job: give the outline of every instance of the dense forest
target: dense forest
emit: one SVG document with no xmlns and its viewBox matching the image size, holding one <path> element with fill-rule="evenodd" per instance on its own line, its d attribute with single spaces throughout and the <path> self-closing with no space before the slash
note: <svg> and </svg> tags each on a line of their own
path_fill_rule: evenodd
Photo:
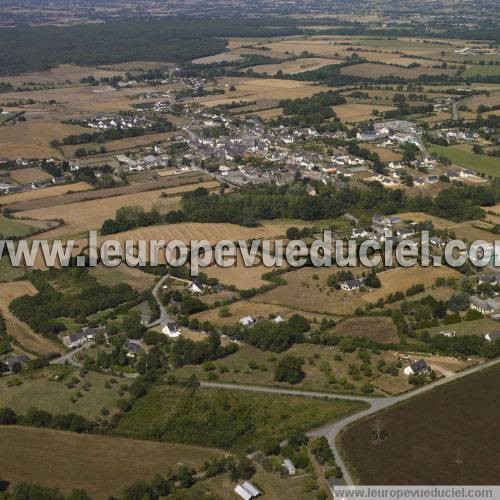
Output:
<svg viewBox="0 0 500 500">
<path fill-rule="evenodd" d="M 134 60 L 180 62 L 221 52 L 226 48 L 226 42 L 222 37 L 258 37 L 288 35 L 301 32 L 287 19 L 231 19 L 219 20 L 170 18 L 158 20 L 117 21 L 100 24 L 89 24 L 62 27 L 52 26 L 25 27 L 7 28 L 0 30 L 0 75 L 5 75 L 47 70 L 60 64 L 98 65 L 119 63 Z"/>
</svg>

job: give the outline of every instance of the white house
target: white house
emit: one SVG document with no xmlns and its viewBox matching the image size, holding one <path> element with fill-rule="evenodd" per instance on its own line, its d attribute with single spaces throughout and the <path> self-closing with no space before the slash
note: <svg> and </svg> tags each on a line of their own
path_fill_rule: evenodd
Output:
<svg viewBox="0 0 500 500">
<path fill-rule="evenodd" d="M 283 467 L 287 469 L 289 475 L 294 475 L 296 472 L 296 468 L 291 460 L 287 458 L 283 462 Z"/>
<path fill-rule="evenodd" d="M 425 360 L 420 360 L 412 363 L 407 367 L 404 370 L 404 374 L 408 376 L 414 375 L 423 374 L 427 373 L 430 369 L 430 368 Z"/>
<path fill-rule="evenodd" d="M 249 327 L 255 324 L 255 320 L 250 316 L 245 316 L 247 317 L 244 317 L 239 320 L 239 324 Z"/>
<path fill-rule="evenodd" d="M 162 333 L 170 338 L 178 338 L 182 333 L 180 328 L 177 322 L 172 320 L 167 320 L 166 323 L 162 329 Z"/>
<path fill-rule="evenodd" d="M 202 293 L 203 291 L 203 285 L 199 279 L 197 278 L 196 277 L 188 286 L 188 290 L 192 293 Z"/>
<path fill-rule="evenodd" d="M 357 290 L 359 289 L 361 285 L 361 281 L 357 279 L 352 279 L 344 281 L 341 285 L 340 284 L 342 290 L 347 291 L 352 291 Z"/>
<path fill-rule="evenodd" d="M 490 332 L 485 335 L 485 339 L 489 342 L 494 342 L 499 340 L 500 338 L 500 331 L 492 331 L 494 332 Z"/>
<path fill-rule="evenodd" d="M 258 496 L 261 495 L 261 491 L 256 488 L 253 484 L 248 481 L 246 481 L 240 485 L 237 485 L 234 490 L 235 493 L 245 500 L 249 500 Z"/>
</svg>

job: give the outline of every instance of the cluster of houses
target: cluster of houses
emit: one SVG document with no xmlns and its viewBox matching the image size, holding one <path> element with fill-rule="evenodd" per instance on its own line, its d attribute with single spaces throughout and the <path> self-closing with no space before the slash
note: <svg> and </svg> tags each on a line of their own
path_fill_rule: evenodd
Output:
<svg viewBox="0 0 500 500">
<path fill-rule="evenodd" d="M 151 128 L 153 123 L 144 116 L 129 114 L 121 114 L 110 117 L 102 116 L 83 120 L 82 125 L 90 128 L 102 130 L 122 129 L 143 128 Z"/>
<path fill-rule="evenodd" d="M 62 342 L 63 340 L 64 345 L 70 349 L 78 348 L 89 342 L 95 341 L 98 335 L 102 335 L 107 340 L 107 329 L 105 326 L 95 327 L 96 328 L 85 327 L 80 331 L 63 337 Z"/>
<path fill-rule="evenodd" d="M 412 122 L 401 120 L 392 120 L 373 124 L 373 130 L 358 132 L 356 138 L 360 141 L 364 142 L 377 141 L 381 141 L 381 147 L 389 147 L 395 144 L 404 144 L 411 143 L 415 145 L 424 152 L 426 150 L 420 137 L 421 129 L 418 125 Z"/>
<path fill-rule="evenodd" d="M 382 242 L 390 238 L 397 238 L 402 240 L 411 238 L 417 234 L 416 228 L 417 224 L 416 222 L 403 221 L 399 216 L 382 216 L 377 214 L 372 217 L 372 222 L 370 228 L 361 228 L 357 227 L 352 229 L 351 236 L 356 239 L 360 238 L 367 239 L 371 239 Z"/>
</svg>

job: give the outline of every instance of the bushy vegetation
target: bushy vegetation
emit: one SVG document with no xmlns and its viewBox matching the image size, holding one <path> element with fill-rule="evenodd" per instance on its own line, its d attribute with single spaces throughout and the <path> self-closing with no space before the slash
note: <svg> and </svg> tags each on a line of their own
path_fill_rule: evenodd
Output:
<svg viewBox="0 0 500 500">
<path fill-rule="evenodd" d="M 11 311 L 20 319 L 30 325 L 32 329 L 44 335 L 55 334 L 65 329 L 64 325 L 55 318 L 63 317 L 76 318 L 84 323 L 88 316 L 100 311 L 115 307 L 121 304 L 132 301 L 137 298 L 137 294 L 129 285 L 124 283 L 112 286 L 101 285 L 85 268 L 79 268 L 67 268 L 63 270 L 52 270 L 45 273 L 39 271 L 35 271 L 29 274 L 29 278 L 39 292 L 33 296 L 23 296 L 16 299 L 10 304 Z M 70 277 L 80 290 L 76 293 L 63 293 L 50 284 L 48 280 L 57 278 L 61 273 Z"/>
</svg>

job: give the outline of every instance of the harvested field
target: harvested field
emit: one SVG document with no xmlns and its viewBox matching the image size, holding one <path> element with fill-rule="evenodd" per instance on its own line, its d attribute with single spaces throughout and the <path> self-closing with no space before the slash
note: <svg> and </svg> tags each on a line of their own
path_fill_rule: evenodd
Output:
<svg viewBox="0 0 500 500">
<path fill-rule="evenodd" d="M 398 485 L 402 484 L 455 485 L 490 485 L 495 483 L 500 475 L 500 451 L 499 447 L 500 425 L 497 417 L 500 411 L 500 400 L 497 396 L 500 377 L 500 366 L 496 366 L 435 389 L 388 410 L 354 424 L 341 435 L 340 440 L 344 454 L 353 469 L 360 484 Z M 377 418 L 385 422 L 386 438 L 381 442 L 374 442 L 372 427 Z"/>
<path fill-rule="evenodd" d="M 264 120 L 270 120 L 272 119 L 283 115 L 283 111 L 282 108 L 269 108 L 271 109 L 267 109 L 259 111 L 252 112 L 251 114 L 256 115 L 263 119 Z"/>
<path fill-rule="evenodd" d="M 5 126 L 0 129 L 0 148 L 2 155 L 10 159 L 23 158 L 41 158 L 46 157 L 59 156 L 59 152 L 50 146 L 50 142 L 55 139 L 60 140 L 66 136 L 74 134 L 81 134 L 89 130 L 80 126 L 63 124 L 58 121 L 49 122 L 43 121 L 36 122 L 27 122 L 14 124 Z"/>
<path fill-rule="evenodd" d="M 364 307 L 366 304 L 361 293 L 356 292 L 352 293 L 331 289 L 326 284 L 327 277 L 336 272 L 338 268 L 304 268 L 284 274 L 281 276 L 287 283 L 263 294 L 259 295 L 258 299 L 269 304 L 280 305 L 300 310 L 329 315 L 351 315 L 357 307 Z M 361 274 L 361 268 L 358 273 Z"/>
<path fill-rule="evenodd" d="M 170 140 L 175 133 L 173 132 L 164 132 L 160 133 L 156 133 L 112 141 L 103 143 L 108 152 L 116 152 L 132 150 L 139 147 Z M 102 145 L 102 144 L 91 143 L 87 144 L 74 146 L 66 146 L 62 148 L 66 156 L 73 156 L 76 151 L 81 148 L 88 149 L 99 149 Z"/>
<path fill-rule="evenodd" d="M 285 221 L 269 221 L 256 228 L 252 228 L 226 223 L 184 223 L 144 227 L 117 234 L 113 238 L 119 241 L 124 241 L 127 239 L 140 239 L 151 240 L 164 239 L 165 241 L 180 240 L 188 243 L 192 240 L 201 240 L 205 239 L 214 245 L 221 240 L 228 240 L 232 241 L 241 240 L 265 238 L 284 235 L 290 224 Z"/>
<path fill-rule="evenodd" d="M 192 63 L 195 64 L 205 65 L 223 62 L 235 62 L 241 60 L 241 55 L 237 53 L 229 52 L 225 52 L 218 54 L 195 59 L 192 60 Z"/>
<path fill-rule="evenodd" d="M 386 162 L 396 161 L 395 162 L 402 160 L 403 156 L 401 153 L 392 150 L 387 148 L 380 148 L 373 144 L 368 144 L 364 146 L 372 153 L 377 153 L 381 161 Z"/>
<path fill-rule="evenodd" d="M 4 205 L 1 200 L 7 200 L 6 208 L 16 212 L 50 207 L 58 205 L 71 204 L 78 202 L 101 199 L 117 196 L 140 193 L 150 191 L 157 190 L 161 188 L 170 188 L 182 186 L 187 186 L 203 182 L 206 177 L 196 172 L 191 172 L 187 173 L 171 175 L 166 178 L 155 178 L 150 182 L 137 183 L 130 185 L 96 190 L 86 183 L 80 183 L 63 186 L 57 186 L 53 188 L 48 188 L 43 190 L 49 196 L 34 198 L 21 199 L 14 198 L 18 195 L 9 195 L 5 197 L 0 197 L 0 204 Z M 93 191 L 80 192 L 85 189 L 71 189 L 72 186 L 81 186 Z M 70 190 L 58 192 L 57 188 L 64 188 Z M 32 193 L 42 193 L 41 189 Z"/>
<path fill-rule="evenodd" d="M 42 336 L 36 333 L 25 323 L 21 321 L 9 311 L 9 304 L 16 298 L 25 295 L 35 295 L 37 291 L 30 281 L 17 281 L 8 283 L 0 283 L 0 311 L 6 322 L 8 334 L 17 340 L 22 346 L 30 351 L 42 354 L 52 353 L 62 351 L 62 346 L 56 344 Z"/>
<path fill-rule="evenodd" d="M 20 184 L 27 184 L 33 182 L 42 182 L 51 179 L 51 176 L 41 169 L 36 167 L 27 168 L 10 171 L 10 176 L 12 179 Z"/>
<path fill-rule="evenodd" d="M 85 182 L 78 182 L 70 184 L 53 186 L 46 188 L 11 194 L 0 197 L 0 205 L 5 205 L 22 202 L 60 196 L 68 193 L 75 192 L 86 191 L 92 189 L 91 185 Z"/>
<path fill-rule="evenodd" d="M 231 314 L 230 317 L 221 318 L 219 315 L 219 308 L 215 309 L 211 309 L 197 314 L 196 317 L 201 321 L 207 320 L 219 326 L 236 324 L 241 318 L 249 315 L 255 318 L 262 318 L 267 319 L 273 316 L 281 315 L 285 320 L 294 314 L 300 314 L 310 321 L 320 323 L 322 319 L 338 319 L 338 317 L 329 315 L 316 313 L 280 305 L 269 304 L 267 301 L 261 300 L 262 295 L 258 295 L 255 299 L 241 300 L 227 306 Z"/>
<path fill-rule="evenodd" d="M 387 270 L 378 274 L 382 287 L 363 295 L 363 299 L 368 302 L 375 302 L 380 298 L 385 298 L 391 293 L 398 291 L 405 291 L 414 284 L 422 284 L 427 288 L 434 284 L 437 278 L 460 278 L 461 274 L 457 271 L 449 267 L 426 267 L 414 266 L 407 268 L 401 267 Z"/>
<path fill-rule="evenodd" d="M 313 58 L 301 58 L 276 64 L 267 64 L 250 67 L 250 69 L 257 73 L 266 73 L 269 75 L 274 76 L 280 71 L 285 74 L 296 74 L 308 71 L 312 71 L 320 68 L 324 66 L 336 64 L 343 62 L 339 59 L 317 58 L 311 57 Z"/>
<path fill-rule="evenodd" d="M 104 499 L 111 495 L 118 496 L 127 487 L 139 480 L 151 480 L 156 474 L 164 473 L 168 467 L 182 463 L 191 467 L 200 468 L 204 462 L 221 453 L 208 448 L 127 439 L 94 435 L 78 434 L 45 429 L 10 426 L 0 428 L 2 478 L 14 484 L 21 482 L 31 482 L 58 488 L 66 494 L 76 488 L 85 489 L 93 498 Z"/>
<path fill-rule="evenodd" d="M 234 266 L 225 268 L 217 265 L 207 268 L 203 271 L 210 277 L 217 278 L 221 284 L 229 285 L 233 285 L 240 290 L 244 290 L 252 288 L 257 288 L 266 283 L 262 278 L 263 274 L 270 270 L 263 265 L 257 265 L 253 267 L 245 267 L 241 253 L 238 251 L 236 261 Z"/>
<path fill-rule="evenodd" d="M 394 107 L 390 106 L 374 104 L 360 104 L 350 103 L 348 104 L 344 104 L 332 107 L 338 118 L 344 122 L 358 122 L 376 118 L 373 114 L 374 109 L 382 112 L 389 111 L 395 109 Z"/>
<path fill-rule="evenodd" d="M 360 337 L 367 338 L 376 342 L 399 342 L 399 337 L 397 334 L 396 328 L 391 318 L 385 317 L 361 317 L 359 318 L 350 318 L 338 323 L 332 331 L 333 334 L 344 337 Z"/>
<path fill-rule="evenodd" d="M 217 182 L 204 183 L 159 190 L 117 196 L 95 200 L 78 202 L 71 204 L 71 209 L 61 213 L 61 206 L 56 206 L 31 210 L 16 213 L 16 217 L 40 220 L 48 220 L 63 217 L 64 225 L 46 232 L 43 236 L 52 238 L 57 236 L 78 234 L 93 229 L 100 229 L 104 220 L 115 217 L 116 211 L 120 208 L 126 206 L 140 206 L 147 211 L 155 207 L 162 213 L 179 209 L 181 201 L 180 196 L 175 196 L 202 186 L 209 188 L 218 186 Z"/>
<path fill-rule="evenodd" d="M 81 78 L 92 76 L 97 79 L 124 75 L 124 71 L 108 70 L 100 69 L 92 67 L 85 67 L 72 64 L 64 64 L 43 72 L 29 73 L 18 76 L 6 77 L 2 77 L 2 81 L 10 83 L 14 85 L 22 85 L 26 82 L 37 83 L 65 83 L 68 79 L 73 83 L 78 83 Z"/>
<path fill-rule="evenodd" d="M 372 63 L 363 63 L 345 67 L 341 69 L 340 74 L 364 77 L 378 78 L 392 75 L 398 77 L 413 79 L 425 74 L 431 75 L 450 74 L 456 73 L 456 70 L 447 70 L 432 68 L 425 68 L 421 67 L 413 68 L 408 68 Z"/>
<path fill-rule="evenodd" d="M 231 92 L 227 91 L 225 95 L 217 95 L 200 98 L 199 103 L 208 106 L 214 106 L 226 104 L 241 100 L 250 101 L 258 101 L 262 106 L 269 107 L 277 106 L 278 102 L 284 98 L 294 99 L 296 98 L 309 97 L 319 92 L 328 90 L 328 87 L 322 87 L 306 82 L 302 82 L 290 80 L 270 79 L 266 79 L 239 77 L 222 78 L 218 85 L 234 85 L 236 90 Z"/>
</svg>

